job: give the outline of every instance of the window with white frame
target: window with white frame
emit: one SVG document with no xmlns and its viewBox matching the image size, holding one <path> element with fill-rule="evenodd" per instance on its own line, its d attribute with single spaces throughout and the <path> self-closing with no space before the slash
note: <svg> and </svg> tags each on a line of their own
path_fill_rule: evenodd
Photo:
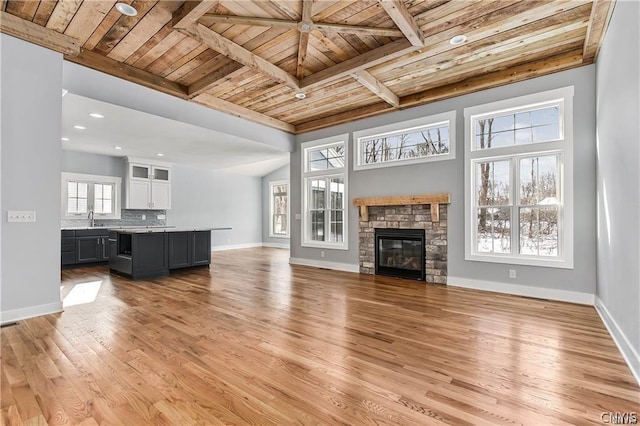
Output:
<svg viewBox="0 0 640 426">
<path fill-rule="evenodd" d="M 62 173 L 62 217 L 66 219 L 84 218 L 88 217 L 89 212 L 93 212 L 95 218 L 108 219 L 118 219 L 121 217 L 120 206 L 120 199 L 121 177 L 101 176 L 72 173 Z"/>
<path fill-rule="evenodd" d="M 456 111 L 449 112 L 360 131 L 354 133 L 354 170 L 358 170 L 411 164 L 432 161 L 455 159 L 455 123 Z"/>
<path fill-rule="evenodd" d="M 289 238 L 288 203 L 288 181 L 275 181 L 269 183 L 270 192 L 270 237 Z"/>
<path fill-rule="evenodd" d="M 342 249 L 346 250 L 348 246 L 347 237 L 347 193 L 346 142 L 349 135 L 343 135 L 336 137 L 302 144 L 302 177 L 303 199 L 302 246 Z"/>
<path fill-rule="evenodd" d="M 465 192 L 466 196 L 465 211 L 466 259 L 493 262 L 566 268 L 573 268 L 573 86 L 465 109 L 465 144 L 466 166 Z"/>
</svg>

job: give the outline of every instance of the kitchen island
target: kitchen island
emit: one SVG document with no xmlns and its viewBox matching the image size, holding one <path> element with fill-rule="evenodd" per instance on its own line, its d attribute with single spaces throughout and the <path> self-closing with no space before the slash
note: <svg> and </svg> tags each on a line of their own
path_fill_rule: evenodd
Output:
<svg viewBox="0 0 640 426">
<path fill-rule="evenodd" d="M 135 280 L 169 275 L 171 271 L 176 269 L 200 266 L 209 266 L 211 261 L 211 231 L 231 228 L 213 228 L 195 229 L 173 228 L 136 228 L 132 229 L 109 229 L 109 265 L 111 271 L 129 276 Z"/>
</svg>

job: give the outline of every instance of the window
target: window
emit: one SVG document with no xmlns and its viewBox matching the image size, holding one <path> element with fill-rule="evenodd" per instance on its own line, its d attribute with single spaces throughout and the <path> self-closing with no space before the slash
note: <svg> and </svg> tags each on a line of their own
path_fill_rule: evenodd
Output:
<svg viewBox="0 0 640 426">
<path fill-rule="evenodd" d="M 430 161 L 437 161 L 455 158 L 455 111 L 445 113 L 357 132 L 354 132 L 354 150 L 356 154 L 354 160 L 354 170 L 412 164 Z"/>
<path fill-rule="evenodd" d="M 121 178 L 117 177 L 88 175 L 71 173 L 62 173 L 62 217 L 67 219 L 86 218 L 92 210 L 96 219 L 119 219 L 121 215 L 119 205 L 120 196 Z"/>
<path fill-rule="evenodd" d="M 465 138 L 466 168 L 465 191 L 467 202 L 465 206 L 466 259 L 504 263 L 567 268 L 573 268 L 573 152 L 572 109 L 573 87 L 542 93 L 465 109 Z"/>
<path fill-rule="evenodd" d="M 288 182 L 286 181 L 269 182 L 270 194 L 270 237 L 274 237 L 289 238 L 288 212 Z"/>
<path fill-rule="evenodd" d="M 302 172 L 303 180 L 303 219 L 302 224 L 303 246 L 342 249 L 346 250 L 348 246 L 347 237 L 347 212 L 346 207 L 347 199 L 346 145 L 347 135 L 341 136 L 303 144 L 303 168 Z"/>
</svg>

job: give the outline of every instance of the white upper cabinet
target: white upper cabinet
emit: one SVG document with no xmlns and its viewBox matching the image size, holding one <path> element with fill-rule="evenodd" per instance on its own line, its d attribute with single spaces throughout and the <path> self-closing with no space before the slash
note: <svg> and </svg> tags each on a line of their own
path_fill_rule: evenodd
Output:
<svg viewBox="0 0 640 426">
<path fill-rule="evenodd" d="M 127 165 L 126 194 L 126 209 L 159 210 L 167 210 L 171 208 L 171 167 L 165 164 L 153 163 L 144 160 L 128 158 Z"/>
</svg>

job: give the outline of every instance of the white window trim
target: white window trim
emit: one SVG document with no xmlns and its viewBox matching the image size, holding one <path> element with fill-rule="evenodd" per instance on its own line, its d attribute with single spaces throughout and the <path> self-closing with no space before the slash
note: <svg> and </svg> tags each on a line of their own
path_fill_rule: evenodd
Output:
<svg viewBox="0 0 640 426">
<path fill-rule="evenodd" d="M 449 160 L 455 159 L 456 143 L 456 110 L 447 112 L 377 127 L 361 131 L 353 132 L 353 150 L 354 154 L 353 165 L 354 171 L 366 170 L 387 167 L 401 166 L 431 162 Z M 365 138 L 369 138 L 373 136 L 383 136 L 391 134 L 395 134 L 404 131 L 410 131 L 417 128 L 440 125 L 449 123 L 449 153 L 418 158 L 394 160 L 384 162 L 368 164 L 361 163 L 362 159 L 363 148 L 361 140 Z"/>
<path fill-rule="evenodd" d="M 301 182 L 302 204 L 301 209 L 302 213 L 301 228 L 301 246 L 304 247 L 329 249 L 344 250 L 348 250 L 348 218 L 349 214 L 348 181 L 348 152 L 349 134 L 343 134 L 308 142 L 301 144 Z M 306 179 L 319 176 L 343 176 L 345 191 L 344 195 L 343 236 L 343 242 L 339 243 L 310 241 L 307 226 L 309 220 L 307 208 L 308 206 L 308 191 L 306 183 Z M 344 167 L 317 171 L 311 171 L 307 170 L 308 160 L 308 149 L 334 145 L 339 143 L 344 143 L 344 152 L 345 154 Z"/>
<path fill-rule="evenodd" d="M 285 180 L 278 181 L 273 181 L 269 182 L 269 202 L 270 206 L 269 215 L 269 238 L 283 238 L 287 239 L 290 238 L 290 200 L 289 181 Z M 276 186 L 287 186 L 287 227 L 286 234 L 274 234 L 273 229 L 274 204 L 273 189 Z"/>
<path fill-rule="evenodd" d="M 574 269 L 574 239 L 573 164 L 573 102 L 574 86 L 562 88 L 471 107 L 464 110 L 465 124 L 465 260 L 558 268 Z M 540 256 L 522 255 L 515 253 L 506 254 L 477 252 L 475 241 L 477 231 L 473 189 L 475 174 L 471 172 L 471 165 L 481 161 L 491 161 L 506 157 L 527 156 L 533 154 L 542 154 L 559 153 L 561 157 L 559 173 L 561 185 L 560 192 L 561 205 L 559 209 L 558 226 L 559 239 L 558 244 L 558 257 L 550 259 Z M 560 140 L 479 150 L 474 147 L 474 130 L 472 124 L 475 119 L 485 116 L 494 116 L 504 112 L 511 112 L 521 109 L 528 109 L 533 106 L 559 101 L 563 103 L 560 109 L 561 119 Z M 516 188 L 511 188 L 514 204 Z M 513 217 L 510 226 L 517 231 Z M 512 252 L 519 248 L 512 245 Z"/>
<path fill-rule="evenodd" d="M 62 208 L 61 215 L 61 219 L 88 219 L 88 213 L 75 214 L 67 213 L 68 201 L 67 190 L 68 186 L 66 182 L 70 181 L 85 182 L 89 184 L 101 183 L 114 185 L 113 204 L 113 214 L 106 214 L 94 213 L 94 219 L 121 219 L 121 187 L 122 179 L 119 177 L 71 173 L 63 172 L 61 175 L 61 204 Z M 94 200 L 92 187 L 89 191 L 90 196 L 88 200 L 88 210 L 93 210 L 93 206 Z"/>
</svg>

